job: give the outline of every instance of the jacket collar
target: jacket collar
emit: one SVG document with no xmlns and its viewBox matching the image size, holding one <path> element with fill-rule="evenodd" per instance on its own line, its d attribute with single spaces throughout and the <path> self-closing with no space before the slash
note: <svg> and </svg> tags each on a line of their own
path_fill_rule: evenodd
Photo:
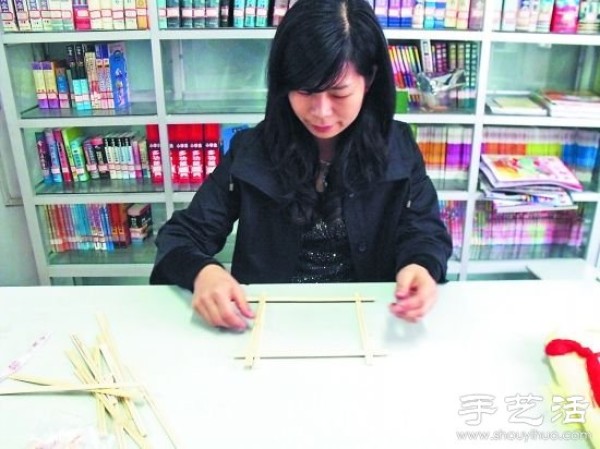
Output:
<svg viewBox="0 0 600 449">
<path fill-rule="evenodd" d="M 245 133 L 239 143 L 239 148 L 233 158 L 231 169 L 231 175 L 236 178 L 253 186 L 270 197 L 284 203 L 290 201 L 293 197 L 293 193 L 284 191 L 283 186 L 278 182 L 275 170 L 265 156 L 259 134 L 255 128 L 239 132 Z M 410 169 L 414 163 L 412 152 L 406 147 L 411 144 L 399 145 L 404 140 L 401 135 L 403 131 L 395 121 L 392 126 L 389 142 L 388 165 L 383 179 L 377 182 L 395 182 L 409 177 Z M 357 186 L 356 191 L 369 189 L 370 185 Z"/>
</svg>

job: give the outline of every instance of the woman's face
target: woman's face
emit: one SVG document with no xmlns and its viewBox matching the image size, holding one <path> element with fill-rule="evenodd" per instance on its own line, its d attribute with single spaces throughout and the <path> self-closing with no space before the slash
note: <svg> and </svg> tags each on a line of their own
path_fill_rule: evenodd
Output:
<svg viewBox="0 0 600 449">
<path fill-rule="evenodd" d="M 313 93 L 302 91 L 291 91 L 288 96 L 292 109 L 298 118 L 321 145 L 333 139 L 353 123 L 360 111 L 367 88 L 366 79 L 356 72 L 354 65 L 349 63 L 335 85 L 323 92 Z"/>
</svg>

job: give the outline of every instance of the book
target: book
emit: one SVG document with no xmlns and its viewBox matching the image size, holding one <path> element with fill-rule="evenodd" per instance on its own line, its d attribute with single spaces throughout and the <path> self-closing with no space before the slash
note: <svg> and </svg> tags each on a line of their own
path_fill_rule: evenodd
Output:
<svg viewBox="0 0 600 449">
<path fill-rule="evenodd" d="M 556 156 L 508 155 L 500 155 L 482 154 L 480 170 L 486 176 L 493 188 L 498 188 L 528 185 L 555 185 L 573 191 L 582 191 L 583 187 L 571 170 Z"/>
<path fill-rule="evenodd" d="M 526 96 L 495 96 L 486 98 L 486 104 L 488 108 L 493 114 L 506 115 L 525 115 L 544 116 L 548 115 L 548 111 L 542 106 Z"/>
</svg>

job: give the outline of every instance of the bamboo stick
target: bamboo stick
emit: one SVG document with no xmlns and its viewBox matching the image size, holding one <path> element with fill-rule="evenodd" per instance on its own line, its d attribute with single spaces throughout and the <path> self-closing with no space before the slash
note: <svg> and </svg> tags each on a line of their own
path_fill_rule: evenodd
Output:
<svg viewBox="0 0 600 449">
<path fill-rule="evenodd" d="M 316 302 L 325 303 L 351 303 L 355 302 L 355 297 L 333 297 L 290 296 L 275 296 L 269 298 L 266 302 L 273 303 L 312 303 Z M 261 296 L 258 297 L 250 296 L 246 300 L 251 303 L 257 303 L 261 301 Z M 373 302 L 376 300 L 372 297 L 363 297 L 362 302 Z"/>
<path fill-rule="evenodd" d="M 98 390 L 109 390 L 117 388 L 140 388 L 139 384 L 131 383 L 122 383 L 118 384 L 110 383 L 98 383 L 94 384 L 68 385 L 42 385 L 27 387 L 0 389 L 0 396 L 5 395 L 31 394 L 42 393 L 76 392 L 86 392 Z"/>
<path fill-rule="evenodd" d="M 323 352 L 315 351 L 306 352 L 298 351 L 272 351 L 267 353 L 261 352 L 260 359 L 290 359 L 313 358 L 365 358 L 367 354 L 363 351 L 321 351 Z M 382 351 L 374 351 L 370 353 L 374 357 L 384 357 L 388 355 Z M 245 359 L 246 355 L 236 355 L 234 359 Z"/>
<path fill-rule="evenodd" d="M 68 381 L 56 379 L 46 378 L 38 376 L 20 374 L 10 375 L 10 379 L 21 382 L 38 385 L 39 386 L 49 386 L 69 388 L 78 387 L 79 385 Z M 105 394 L 109 394 L 115 396 L 130 398 L 135 398 L 141 395 L 134 393 L 118 389 L 119 388 L 105 388 L 100 391 Z M 96 391 L 91 389 L 90 392 L 94 393 Z"/>
<path fill-rule="evenodd" d="M 265 295 L 261 295 L 258 305 L 258 307 L 252 331 L 250 344 L 246 353 L 244 364 L 244 368 L 252 368 L 258 356 L 258 351 L 264 320 L 264 316 L 267 302 Z"/>
<path fill-rule="evenodd" d="M 357 317 L 359 326 L 360 336 L 363 348 L 365 352 L 365 360 L 368 365 L 371 365 L 373 362 L 373 356 L 372 349 L 368 333 L 366 327 L 364 316 L 364 310 L 361 296 L 357 293 L 355 296 L 355 301 Z"/>
</svg>

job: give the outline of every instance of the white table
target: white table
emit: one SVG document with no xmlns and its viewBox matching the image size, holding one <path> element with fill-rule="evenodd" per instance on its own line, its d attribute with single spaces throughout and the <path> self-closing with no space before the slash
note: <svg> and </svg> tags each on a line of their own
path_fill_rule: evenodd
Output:
<svg viewBox="0 0 600 449">
<path fill-rule="evenodd" d="M 560 441 L 460 441 L 456 432 L 538 432 L 563 431 L 557 423 L 551 423 L 550 371 L 544 361 L 544 344 L 549 333 L 559 328 L 599 328 L 600 306 L 600 284 L 592 281 L 453 282 L 440 287 L 440 301 L 421 324 L 407 324 L 391 316 L 386 309 L 392 294 L 392 284 L 260 285 L 246 287 L 249 293 L 273 296 L 351 296 L 356 293 L 377 298 L 375 303 L 365 305 L 366 324 L 374 345 L 388 353 L 369 366 L 362 358 L 344 359 L 259 360 L 253 370 L 243 369 L 243 361 L 233 357 L 245 353 L 251 333 L 235 334 L 207 328 L 195 318 L 189 305 L 190 293 L 172 287 L 40 287 L 0 288 L 0 370 L 45 332 L 51 332 L 51 339 L 32 356 L 22 373 L 74 379 L 64 350 L 72 347 L 69 334 L 76 334 L 89 343 L 98 333 L 95 312 L 105 313 L 123 359 L 155 397 L 185 448 L 304 449 L 308 448 L 347 449 L 510 447 L 544 448 L 587 447 L 586 442 Z M 360 340 L 354 304 L 271 304 L 267 305 L 261 347 L 263 351 L 359 350 Z M 10 449 L 24 448 L 31 437 L 66 428 L 95 424 L 94 400 L 89 395 L 0 396 L 0 447 Z M 518 394 L 543 397 L 526 416 L 544 416 L 542 426 L 510 422 L 505 400 Z M 465 424 L 475 415 L 460 415 L 462 396 L 472 394 L 493 395 L 496 413 L 484 415 L 478 427 Z M 154 449 L 171 447 L 147 407 L 140 406 Z M 17 384 L 10 379 L 0 384 L 0 390 Z"/>
</svg>

